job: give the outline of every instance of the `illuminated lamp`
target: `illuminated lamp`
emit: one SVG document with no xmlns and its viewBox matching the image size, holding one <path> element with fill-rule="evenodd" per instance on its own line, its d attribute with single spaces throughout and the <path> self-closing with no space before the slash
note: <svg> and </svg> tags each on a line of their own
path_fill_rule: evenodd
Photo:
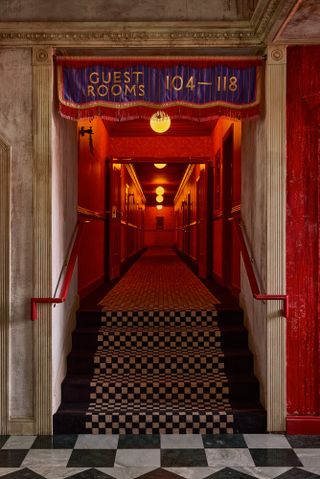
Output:
<svg viewBox="0 0 320 479">
<path fill-rule="evenodd" d="M 161 134 L 165 132 L 170 128 L 171 124 L 171 120 L 169 116 L 169 115 L 162 111 L 158 111 L 152 115 L 150 119 L 150 125 L 151 129 L 157 133 Z"/>
<path fill-rule="evenodd" d="M 157 195 L 156 198 L 157 203 L 162 203 L 164 199 L 162 195 Z"/>
<path fill-rule="evenodd" d="M 166 164 L 160 163 L 154 163 L 154 166 L 159 169 L 164 169 L 162 168 L 166 167 Z"/>
<path fill-rule="evenodd" d="M 163 195 L 165 190 L 164 189 L 162 186 L 158 186 L 155 191 L 156 191 L 156 194 L 159 195 Z"/>
<path fill-rule="evenodd" d="M 163 206 L 164 205 L 159 204 L 156 206 L 157 210 L 162 210 Z"/>
</svg>

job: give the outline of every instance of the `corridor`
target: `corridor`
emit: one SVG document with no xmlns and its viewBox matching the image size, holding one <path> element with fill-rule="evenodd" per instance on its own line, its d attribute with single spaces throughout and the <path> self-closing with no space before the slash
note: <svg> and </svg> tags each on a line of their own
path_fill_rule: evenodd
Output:
<svg viewBox="0 0 320 479">
<path fill-rule="evenodd" d="M 215 310 L 214 305 L 219 303 L 218 299 L 214 297 L 196 276 L 191 271 L 172 249 L 163 247 L 152 247 L 145 252 L 122 278 L 116 286 L 104 297 L 100 303 L 106 311 L 190 311 Z"/>
</svg>

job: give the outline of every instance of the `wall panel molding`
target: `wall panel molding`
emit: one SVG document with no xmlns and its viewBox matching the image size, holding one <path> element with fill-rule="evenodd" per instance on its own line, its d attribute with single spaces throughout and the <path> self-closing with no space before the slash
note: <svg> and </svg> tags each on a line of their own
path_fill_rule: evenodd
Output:
<svg viewBox="0 0 320 479">
<path fill-rule="evenodd" d="M 10 210 L 11 206 L 10 195 L 11 161 L 11 145 L 0 135 L 0 238 L 0 385 L 0 434 L 9 434 L 9 350 L 10 307 Z"/>
<path fill-rule="evenodd" d="M 52 49 L 46 46 L 41 47 L 33 47 L 33 225 L 34 247 L 34 297 L 52 297 L 52 246 L 51 242 L 52 230 L 52 220 L 51 215 L 52 201 L 51 132 L 53 93 L 53 78 Z M 41 435 L 52 434 L 52 332 L 51 327 L 52 309 L 51 305 L 42 304 L 38 306 L 38 320 L 34 322 L 34 356 L 35 384 L 34 399 L 35 433 Z"/>
<path fill-rule="evenodd" d="M 286 47 L 278 45 L 269 47 L 267 53 L 266 78 L 266 174 L 267 210 L 267 243 L 266 247 L 267 255 L 266 290 L 268 294 L 286 294 L 286 288 L 286 196 Z M 267 306 L 267 395 L 268 431 L 286 431 L 286 320 L 282 315 L 282 306 L 281 301 L 268 301 Z"/>
</svg>

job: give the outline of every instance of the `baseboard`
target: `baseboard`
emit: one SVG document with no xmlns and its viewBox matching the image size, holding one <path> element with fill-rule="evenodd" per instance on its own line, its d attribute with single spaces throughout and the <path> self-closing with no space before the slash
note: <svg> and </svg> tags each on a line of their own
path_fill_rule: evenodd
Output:
<svg viewBox="0 0 320 479">
<path fill-rule="evenodd" d="M 286 421 L 286 430 L 287 434 L 292 435 L 320 435 L 320 416 L 287 416 Z"/>
<path fill-rule="evenodd" d="M 105 276 L 103 275 L 92 281 L 87 285 L 79 289 L 79 295 L 81 299 L 85 297 L 91 293 L 96 289 L 103 284 L 105 280 Z"/>
<path fill-rule="evenodd" d="M 9 434 L 14 435 L 34 435 L 35 433 L 35 418 L 31 417 L 11 417 L 9 420 Z"/>
</svg>

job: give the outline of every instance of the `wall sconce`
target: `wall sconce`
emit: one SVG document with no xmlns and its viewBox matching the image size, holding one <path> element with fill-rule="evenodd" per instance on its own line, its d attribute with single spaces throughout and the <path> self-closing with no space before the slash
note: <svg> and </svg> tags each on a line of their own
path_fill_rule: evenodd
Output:
<svg viewBox="0 0 320 479">
<path fill-rule="evenodd" d="M 91 126 L 87 129 L 84 128 L 84 126 L 82 126 L 79 131 L 80 136 L 85 136 L 85 134 L 88 134 L 89 136 L 89 149 L 91 154 L 95 153 L 94 152 L 94 150 L 92 136 L 94 134 Z"/>
</svg>

